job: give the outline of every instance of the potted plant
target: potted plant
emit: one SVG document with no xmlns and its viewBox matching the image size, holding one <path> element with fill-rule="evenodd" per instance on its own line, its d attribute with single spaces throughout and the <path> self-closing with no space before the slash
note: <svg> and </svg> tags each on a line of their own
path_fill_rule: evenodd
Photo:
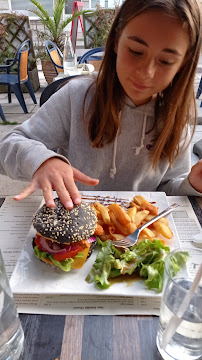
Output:
<svg viewBox="0 0 202 360">
<path fill-rule="evenodd" d="M 99 5 L 97 3 L 96 8 L 96 9 L 93 13 L 89 14 L 85 14 L 84 19 L 84 40 L 85 48 L 94 48 L 98 47 L 105 46 L 106 40 L 110 29 L 115 17 L 117 9 L 117 7 L 114 8 L 116 9 L 107 8 L 103 8 Z"/>
<path fill-rule="evenodd" d="M 38 31 L 37 35 L 38 37 L 38 50 L 37 57 L 40 58 L 43 72 L 47 82 L 50 83 L 56 75 L 55 68 L 46 52 L 44 45 L 44 40 L 50 40 L 54 42 L 63 53 L 65 35 L 64 30 L 69 23 L 79 16 L 91 11 L 87 10 L 84 10 L 76 12 L 71 16 L 64 20 L 62 18 L 65 5 L 65 0 L 57 0 L 54 7 L 53 12 L 53 16 L 51 16 L 45 8 L 36 0 L 30 0 L 31 3 L 35 5 L 35 9 L 29 10 L 34 13 L 40 20 L 44 27 L 45 31 Z"/>
</svg>

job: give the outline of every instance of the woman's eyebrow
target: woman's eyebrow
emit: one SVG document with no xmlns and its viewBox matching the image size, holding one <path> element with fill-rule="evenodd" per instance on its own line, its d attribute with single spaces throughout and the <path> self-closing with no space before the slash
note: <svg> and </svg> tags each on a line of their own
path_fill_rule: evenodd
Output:
<svg viewBox="0 0 202 360">
<path fill-rule="evenodd" d="M 136 36 L 128 36 L 128 39 L 135 41 L 148 47 L 148 44 L 142 39 Z"/>
<path fill-rule="evenodd" d="M 141 44 L 147 47 L 149 47 L 149 45 L 142 39 L 136 36 L 128 36 L 128 39 L 132 40 Z M 162 52 L 170 53 L 178 56 L 182 56 L 182 54 L 175 49 L 168 48 L 164 48 L 163 50 L 162 48 Z"/>
<path fill-rule="evenodd" d="M 168 48 L 166 48 L 161 51 L 169 53 L 179 56 L 183 56 L 182 55 L 181 53 L 174 49 Z"/>
</svg>

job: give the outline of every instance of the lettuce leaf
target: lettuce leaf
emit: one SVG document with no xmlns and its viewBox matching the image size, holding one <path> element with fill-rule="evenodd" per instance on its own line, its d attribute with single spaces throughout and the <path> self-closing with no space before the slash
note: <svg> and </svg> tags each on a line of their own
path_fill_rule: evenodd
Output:
<svg viewBox="0 0 202 360">
<path fill-rule="evenodd" d="M 35 255 L 41 260 L 44 258 L 51 260 L 54 265 L 66 272 L 69 272 L 72 268 L 71 264 L 72 264 L 74 260 L 71 258 L 65 259 L 67 260 L 60 261 L 56 261 L 52 255 L 50 253 L 42 251 L 36 246 L 34 248 Z"/>
<path fill-rule="evenodd" d="M 159 292 L 162 291 L 163 286 L 163 282 L 165 258 L 170 250 L 169 247 L 163 245 L 163 243 L 159 240 L 155 240 L 152 242 L 147 239 L 124 251 L 119 250 L 112 245 L 110 240 L 103 242 L 98 239 L 98 244 L 101 248 L 91 270 L 86 279 L 88 283 L 94 282 L 99 288 L 104 289 L 109 288 L 110 284 L 109 279 L 116 276 L 127 274 L 138 273 L 144 280 L 145 284 L 149 289 L 153 289 Z"/>
<path fill-rule="evenodd" d="M 181 267 L 185 265 L 189 257 L 189 253 L 186 251 L 179 251 L 181 252 L 177 252 L 171 256 L 170 255 L 169 269 L 168 267 L 169 274 L 172 278 L 173 277 L 177 274 Z"/>
<path fill-rule="evenodd" d="M 110 284 L 108 280 L 109 277 L 113 268 L 113 264 L 116 260 L 114 256 L 114 246 L 112 246 L 110 241 L 103 242 L 99 239 L 97 239 L 97 243 L 102 246 L 102 250 L 98 252 L 96 260 L 93 265 L 91 272 L 87 275 L 86 281 L 89 283 L 95 282 L 96 285 L 101 289 L 105 289 L 109 288 Z"/>
</svg>

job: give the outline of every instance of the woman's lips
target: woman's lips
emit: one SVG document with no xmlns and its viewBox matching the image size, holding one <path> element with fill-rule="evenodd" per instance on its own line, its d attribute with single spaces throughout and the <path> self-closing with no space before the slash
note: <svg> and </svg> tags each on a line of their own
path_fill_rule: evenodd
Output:
<svg viewBox="0 0 202 360">
<path fill-rule="evenodd" d="M 148 89 L 149 87 L 139 83 L 135 82 L 132 80 L 131 81 L 132 83 L 135 88 L 139 90 L 143 90 L 141 91 Z"/>
</svg>

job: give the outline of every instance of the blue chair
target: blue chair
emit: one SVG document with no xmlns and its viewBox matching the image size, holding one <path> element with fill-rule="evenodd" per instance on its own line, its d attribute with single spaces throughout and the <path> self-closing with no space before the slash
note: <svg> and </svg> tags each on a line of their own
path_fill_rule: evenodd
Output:
<svg viewBox="0 0 202 360">
<path fill-rule="evenodd" d="M 57 46 L 56 44 L 49 40 L 46 40 L 45 43 L 46 50 L 53 64 L 57 75 L 61 72 L 63 72 L 63 67 L 62 63 L 63 59 L 63 56 L 60 50 Z"/>
<path fill-rule="evenodd" d="M 6 122 L 6 119 L 2 108 L 0 104 L 0 116 L 4 122 L 5 120 Z"/>
<path fill-rule="evenodd" d="M 34 103 L 37 104 L 36 98 L 29 78 L 28 67 L 28 58 L 30 50 L 30 40 L 25 40 L 20 46 L 17 51 L 14 59 L 7 59 L 6 65 L 0 65 L 0 69 L 6 70 L 6 73 L 0 73 L 0 84 L 8 86 L 8 102 L 11 103 L 11 89 L 13 90 L 24 112 L 24 113 L 28 113 L 21 88 L 21 84 L 25 84 Z M 18 62 L 17 71 L 17 75 L 10 73 L 11 69 Z"/>
<path fill-rule="evenodd" d="M 199 98 L 202 92 L 202 75 L 200 81 L 196 96 L 196 99 L 200 99 Z M 201 108 L 202 106 L 202 100 L 200 106 Z"/>
<path fill-rule="evenodd" d="M 103 55 L 96 55 L 94 56 L 92 55 L 100 52 L 104 52 L 104 47 L 98 47 L 93 49 L 92 49 L 88 51 L 80 58 L 79 63 L 79 64 L 83 63 L 87 63 L 87 64 L 92 61 L 102 61 L 103 57 Z"/>
</svg>

